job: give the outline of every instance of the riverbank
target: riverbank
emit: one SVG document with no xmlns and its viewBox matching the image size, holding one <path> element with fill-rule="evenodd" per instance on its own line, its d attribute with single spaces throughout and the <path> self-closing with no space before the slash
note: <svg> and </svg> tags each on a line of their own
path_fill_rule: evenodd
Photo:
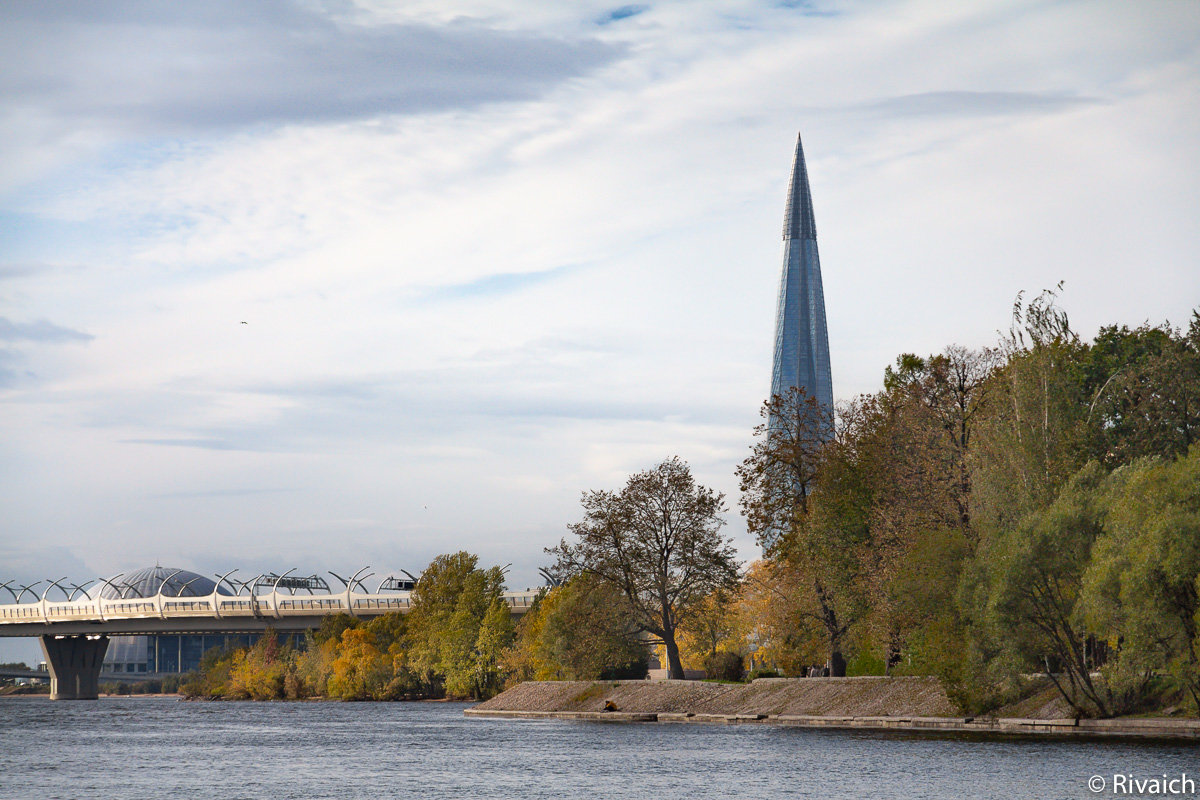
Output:
<svg viewBox="0 0 1200 800">
<path fill-rule="evenodd" d="M 1200 739 L 1200 720 L 1159 717 L 1100 720 L 1075 720 L 1054 692 L 1039 692 L 988 717 L 962 717 L 955 709 L 936 678 L 910 677 L 896 678 L 860 677 L 856 678 L 760 679 L 748 684 L 722 684 L 687 681 L 525 682 L 463 712 L 469 717 L 550 718 L 599 721 L 722 724 L 769 724 L 794 727 L 1047 736 Z"/>
</svg>

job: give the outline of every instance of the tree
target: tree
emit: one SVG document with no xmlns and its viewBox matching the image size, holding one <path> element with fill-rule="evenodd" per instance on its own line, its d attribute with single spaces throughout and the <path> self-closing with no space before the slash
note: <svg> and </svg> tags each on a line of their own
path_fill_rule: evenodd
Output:
<svg viewBox="0 0 1200 800">
<path fill-rule="evenodd" d="M 494 682 L 486 675 L 492 667 L 482 662 L 477 648 L 485 623 L 503 591 L 503 572 L 497 567 L 479 569 L 477 556 L 464 552 L 436 557 L 424 571 L 413 592 L 413 603 L 408 620 L 409 637 L 412 642 L 409 664 L 425 685 L 426 694 L 435 695 L 441 685 L 450 693 L 461 696 L 474 696 Z M 503 637 L 493 619 L 488 626 L 486 660 L 491 658 L 492 637 Z"/>
<path fill-rule="evenodd" d="M 1009 334 L 1000 346 L 1004 364 L 993 372 L 986 387 L 989 397 L 987 413 L 976 422 L 973 449 L 972 520 L 987 532 L 1010 528 L 1027 515 L 1048 507 L 1069 477 L 1087 462 L 1086 402 L 1077 370 L 1086 348 L 1071 329 L 1066 313 L 1055 305 L 1056 291 L 1046 291 L 1026 305 L 1020 295 L 1014 306 Z"/>
<path fill-rule="evenodd" d="M 793 387 L 785 395 L 775 395 L 764 404 L 759 414 L 764 420 L 754 430 L 756 441 L 751 454 L 736 470 L 740 485 L 740 506 L 749 530 L 767 551 L 777 546 L 783 537 L 807 517 L 809 499 L 815 487 L 825 446 L 833 429 L 832 414 L 801 387 Z"/>
<path fill-rule="evenodd" d="M 522 623 L 521 659 L 529 665 L 524 671 L 530 678 L 540 680 L 589 680 L 624 677 L 644 677 L 648 659 L 647 645 L 638 638 L 638 628 L 618 588 L 587 573 L 577 576 L 550 591 Z"/>
<path fill-rule="evenodd" d="M 630 477 L 622 491 L 585 491 L 582 500 L 585 519 L 569 527 L 578 540 L 570 544 L 566 540 L 546 551 L 557 558 L 557 568 L 568 575 L 589 574 L 617 589 L 638 628 L 661 638 L 667 652 L 669 677 L 682 680 L 684 675 L 675 634 L 681 618 L 708 594 L 722 587 L 733 588 L 737 581 L 737 564 L 732 542 L 719 534 L 724 522 L 720 515 L 725 509 L 723 495 L 695 483 L 687 464 L 676 456 Z"/>
<path fill-rule="evenodd" d="M 860 608 L 860 553 L 869 533 L 867 518 L 870 506 L 869 474 L 861 468 L 854 439 L 843 436 L 847 429 L 835 430 L 828 410 L 798 387 L 783 395 L 770 398 L 760 412 L 765 421 L 754 430 L 757 440 L 737 471 L 742 492 L 741 506 L 749 527 L 781 569 L 776 571 L 789 574 L 800 595 L 789 599 L 797 605 L 798 619 L 807 630 L 815 620 L 824 632 L 831 675 L 845 675 L 843 642 Z"/>
<path fill-rule="evenodd" d="M 1076 712 L 1085 716 L 1110 716 L 1118 706 L 1106 682 L 1096 680 L 1086 629 L 1081 625 L 1078 609 L 1084 572 L 1088 566 L 1093 545 L 1101 529 L 1100 501 L 1107 477 L 1100 465 L 1092 463 L 1074 475 L 1053 503 L 1044 510 L 1025 517 L 1019 524 L 988 539 L 983 553 L 989 588 L 986 617 L 995 637 L 1020 658 L 1026 667 L 1041 668 Z"/>
<path fill-rule="evenodd" d="M 376 637 L 365 625 L 345 629 L 340 638 L 339 654 L 332 664 L 332 671 L 327 682 L 328 696 L 344 700 L 361 700 L 384 699 L 387 687 L 393 677 L 392 661 L 385 652 L 380 651 Z"/>
<path fill-rule="evenodd" d="M 969 501 L 971 486 L 968 458 L 975 421 L 984 411 L 986 398 L 985 385 L 996 366 L 998 354 L 990 349 L 975 351 L 953 344 L 940 354 L 923 359 L 903 355 L 897 362 L 903 368 L 906 358 L 915 359 L 920 366 L 905 389 L 907 394 L 917 401 L 933 420 L 933 427 L 941 433 L 938 443 L 941 459 L 951 474 L 948 495 L 958 515 L 957 523 L 965 530 L 969 529 L 970 519 Z M 884 381 L 887 386 L 890 376 L 896 384 L 897 376 L 889 369 Z"/>
<path fill-rule="evenodd" d="M 829 658 L 830 648 L 826 619 L 820 615 L 817 599 L 813 596 L 815 583 L 795 562 L 778 559 L 765 559 L 754 562 L 747 570 L 739 596 L 738 614 L 752 648 L 751 659 L 754 665 L 778 670 L 789 676 L 803 676 L 807 668 Z"/>
<path fill-rule="evenodd" d="M 1082 605 L 1084 620 L 1106 639 L 1113 655 L 1104 671 L 1112 684 L 1136 691 L 1154 675 L 1165 675 L 1188 695 L 1200 709 L 1200 472 L 1200 446 L 1194 446 L 1188 456 L 1171 462 L 1148 458 L 1117 470 L 1112 476 L 1115 485 L 1105 502 L 1104 531 L 1097 541 L 1089 568 L 1084 577 Z"/>
<path fill-rule="evenodd" d="M 738 611 L 741 589 L 740 585 L 738 591 L 732 592 L 722 589 L 711 594 L 695 605 L 686 618 L 682 619 L 678 638 L 682 660 L 692 668 L 702 668 L 721 651 L 744 655 L 746 648 L 746 637 Z"/>
<path fill-rule="evenodd" d="M 1132 331 L 1125 326 L 1108 326 L 1101 329 L 1082 364 L 1083 384 L 1093 442 L 1093 455 L 1108 467 L 1115 467 L 1143 456 L 1179 457 L 1186 454 L 1193 442 L 1200 441 L 1200 312 L 1194 312 L 1188 334 L 1184 336 L 1167 325 L 1153 327 L 1145 324 Z"/>
<path fill-rule="evenodd" d="M 481 623 L 473 651 L 474 659 L 474 676 L 470 696 L 481 699 L 485 699 L 499 692 L 503 687 L 505 670 L 504 665 L 506 655 L 514 640 L 515 634 L 511 613 L 507 604 L 500 598 L 495 598 Z"/>
<path fill-rule="evenodd" d="M 859 487 L 840 503 L 842 518 L 864 512 L 868 540 L 855 551 L 856 573 L 864 620 L 855 637 L 859 644 L 882 648 L 885 671 L 905 661 L 908 669 L 927 660 L 956 628 L 953 604 L 943 605 L 931 616 L 928 607 L 913 618 L 912 570 L 948 579 L 937 591 L 950 600 L 959 569 L 975 540 L 970 513 L 972 448 L 976 421 L 987 411 L 985 387 L 997 361 L 995 351 L 950 346 L 941 353 L 923 358 L 904 353 L 885 371 L 883 392 L 858 398 L 841 410 L 839 437 L 827 456 L 825 472 L 835 472 L 829 467 L 849 458 L 855 466 Z M 921 629 L 936 618 L 938 630 L 933 646 Z M 831 491 L 819 482 L 822 498 Z"/>
</svg>

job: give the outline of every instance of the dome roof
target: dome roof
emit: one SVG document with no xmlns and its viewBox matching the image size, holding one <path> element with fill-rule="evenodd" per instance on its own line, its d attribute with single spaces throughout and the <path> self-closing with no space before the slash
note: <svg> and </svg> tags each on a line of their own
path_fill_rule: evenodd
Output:
<svg viewBox="0 0 1200 800">
<path fill-rule="evenodd" d="M 213 580 L 190 571 L 158 566 L 143 569 L 116 577 L 101 585 L 100 596 L 107 599 L 124 599 L 140 597 L 152 597 L 161 592 L 164 596 L 175 597 L 206 597 L 211 595 L 216 585 Z M 217 589 L 218 594 L 227 595 L 233 594 L 224 586 Z"/>
</svg>

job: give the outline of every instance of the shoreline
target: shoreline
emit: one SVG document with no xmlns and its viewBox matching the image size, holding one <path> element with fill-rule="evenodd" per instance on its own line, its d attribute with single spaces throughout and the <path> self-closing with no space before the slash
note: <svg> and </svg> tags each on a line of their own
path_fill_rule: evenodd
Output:
<svg viewBox="0 0 1200 800">
<path fill-rule="evenodd" d="M 796 728 L 972 736 L 1194 741 L 1200 740 L 1200 718 L 1132 717 L 1109 719 L 1074 719 L 1053 695 L 1035 696 L 999 710 L 994 715 L 971 717 L 956 713 L 935 678 L 865 678 L 761 679 L 748 684 L 727 685 L 684 681 L 554 681 L 522 683 L 485 702 L 463 711 L 465 717 L 486 719 L 552 719 L 605 723 L 713 724 L 754 724 Z"/>
<path fill-rule="evenodd" d="M 608 723 L 715 724 L 764 724 L 782 727 L 909 733 L 963 733 L 993 736 L 1060 737 L 1094 739 L 1124 738 L 1187 741 L 1200 740 L 1200 720 L 1186 720 L 1143 718 L 1090 720 L 1058 719 L 912 717 L 856 717 L 736 714 L 731 715 L 684 712 L 642 712 L 481 710 L 472 708 L 464 710 L 464 716 L 476 718 L 512 719 L 554 719 Z"/>
</svg>

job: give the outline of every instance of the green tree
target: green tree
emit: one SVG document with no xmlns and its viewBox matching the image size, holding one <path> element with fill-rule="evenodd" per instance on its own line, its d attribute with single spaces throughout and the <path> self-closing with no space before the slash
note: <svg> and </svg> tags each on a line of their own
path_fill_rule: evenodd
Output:
<svg viewBox="0 0 1200 800">
<path fill-rule="evenodd" d="M 1078 368 L 1087 350 L 1070 327 L 1067 315 L 1055 304 L 1057 292 L 1047 291 L 1026 305 L 1018 295 L 1009 334 L 1001 344 L 1002 364 L 993 373 L 985 390 L 989 393 L 988 410 L 976 423 L 972 452 L 972 495 L 973 519 L 987 531 L 1011 528 L 1025 516 L 1048 507 L 1069 477 L 1082 467 L 1087 459 L 1087 408 Z"/>
<path fill-rule="evenodd" d="M 1114 655 L 1104 669 L 1109 681 L 1133 694 L 1129 701 L 1136 702 L 1139 690 L 1157 674 L 1166 674 L 1200 708 L 1200 595 L 1200 446 L 1194 446 L 1188 455 L 1173 462 L 1150 458 L 1122 468 L 1112 475 L 1114 486 L 1106 501 L 1103 533 L 1097 542 L 1094 556 L 1084 578 L 1083 617 L 1093 630 L 1104 635 Z"/>
<path fill-rule="evenodd" d="M 1029 515 L 1014 527 L 990 538 L 982 554 L 988 588 L 986 618 L 992 636 L 1020 659 L 1018 666 L 1040 668 L 1078 714 L 1087 716 L 1111 716 L 1117 708 L 1113 694 L 1106 683 L 1093 677 L 1095 665 L 1078 609 L 1084 572 L 1088 568 L 1093 544 L 1101 530 L 1101 496 L 1106 488 L 1106 474 L 1095 462 L 1075 475 L 1048 509 Z"/>
<path fill-rule="evenodd" d="M 901 646 L 897 651 L 894 661 L 902 671 L 912 674 L 938 674 L 951 683 L 960 683 L 961 658 L 964 648 L 962 622 L 955 605 L 962 572 L 971 552 L 970 543 L 962 528 L 953 527 L 920 532 L 896 564 L 884 588 L 890 623 Z"/>
<path fill-rule="evenodd" d="M 1133 330 L 1126 327 L 1109 326 L 1101 329 L 1081 366 L 1085 396 L 1089 401 L 1087 413 L 1094 457 L 1111 468 L 1144 456 L 1178 457 L 1185 455 L 1192 444 L 1200 439 L 1200 312 L 1194 312 L 1188 335 L 1183 335 L 1165 325 L 1154 327 L 1143 325 Z"/>
<path fill-rule="evenodd" d="M 639 629 L 660 637 L 666 649 L 670 677 L 682 679 L 684 675 L 675 634 L 681 617 L 711 592 L 723 587 L 732 588 L 737 583 L 737 564 L 732 543 L 719 534 L 724 521 L 719 515 L 725 510 L 723 495 L 696 483 L 686 463 L 676 457 L 630 477 L 622 491 L 586 491 L 583 497 L 584 520 L 569 526 L 577 541 L 546 550 L 557 558 L 557 568 L 566 575 L 587 573 L 617 589 Z"/>
<path fill-rule="evenodd" d="M 484 621 L 494 603 L 500 600 L 503 589 L 503 573 L 499 567 L 479 569 L 477 556 L 464 552 L 436 557 L 422 574 L 414 590 L 408 622 L 412 648 L 408 658 L 412 669 L 422 682 L 426 693 L 436 695 L 443 689 L 456 696 L 474 696 L 479 686 L 479 658 L 476 647 Z"/>
<path fill-rule="evenodd" d="M 644 677 L 648 659 L 646 644 L 638 638 L 638 625 L 618 588 L 586 573 L 576 576 L 551 592 L 545 601 L 544 623 L 538 646 L 546 677 L 573 680 L 592 680 L 608 677 Z"/>
<path fill-rule="evenodd" d="M 492 603 L 480 626 L 474 649 L 474 678 L 470 693 L 472 697 L 484 699 L 497 693 L 504 687 L 505 667 L 505 658 L 514 641 L 515 632 L 511 613 L 506 603 L 497 597 Z"/>
</svg>

